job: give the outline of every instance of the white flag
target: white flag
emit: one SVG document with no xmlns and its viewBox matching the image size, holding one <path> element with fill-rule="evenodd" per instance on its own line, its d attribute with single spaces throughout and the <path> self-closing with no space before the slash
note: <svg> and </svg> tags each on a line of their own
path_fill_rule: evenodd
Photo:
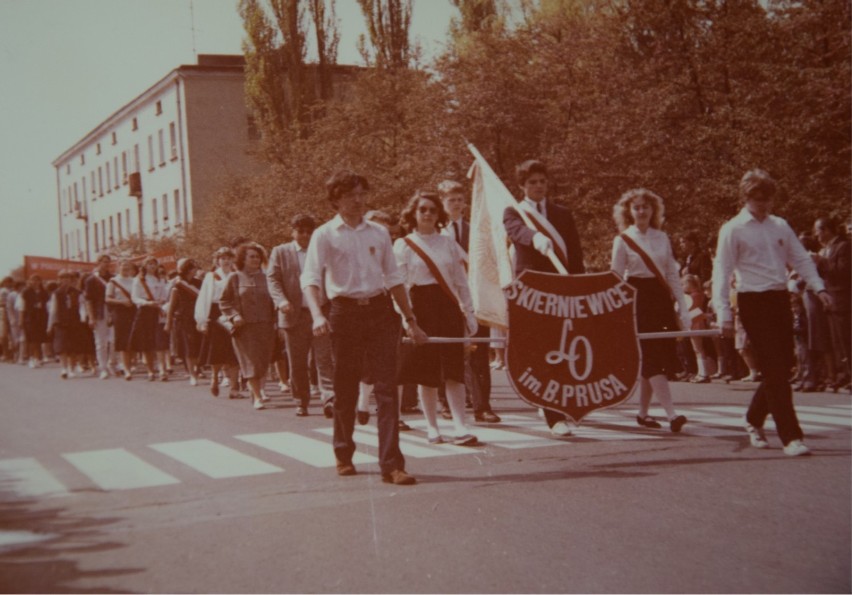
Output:
<svg viewBox="0 0 852 595">
<path fill-rule="evenodd" d="M 468 178 L 473 178 L 469 249 L 469 281 L 474 311 L 477 318 L 488 325 L 504 328 L 508 328 L 507 304 L 502 289 L 513 281 L 513 269 L 509 249 L 510 244 L 503 223 L 503 213 L 507 207 L 515 207 L 518 203 L 477 149 L 468 143 L 469 150 L 473 153 L 475 160 L 468 174 Z"/>
</svg>

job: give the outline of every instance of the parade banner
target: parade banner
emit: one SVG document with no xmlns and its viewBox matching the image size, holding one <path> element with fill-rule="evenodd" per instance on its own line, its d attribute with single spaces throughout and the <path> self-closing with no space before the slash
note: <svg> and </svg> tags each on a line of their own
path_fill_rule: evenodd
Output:
<svg viewBox="0 0 852 595">
<path fill-rule="evenodd" d="M 97 265 L 93 263 L 80 261 L 64 260 L 56 258 L 24 255 L 24 276 L 27 280 L 32 274 L 37 274 L 45 281 L 57 280 L 59 272 L 62 270 L 78 271 L 82 273 L 88 273 L 95 269 Z"/>
<path fill-rule="evenodd" d="M 627 400 L 634 391 L 640 373 L 641 353 L 635 323 L 635 289 L 613 272 L 568 276 L 525 270 L 505 291 L 508 308 L 507 368 L 510 381 L 518 396 L 532 405 L 563 413 L 576 423 L 593 411 L 614 406 Z"/>
</svg>

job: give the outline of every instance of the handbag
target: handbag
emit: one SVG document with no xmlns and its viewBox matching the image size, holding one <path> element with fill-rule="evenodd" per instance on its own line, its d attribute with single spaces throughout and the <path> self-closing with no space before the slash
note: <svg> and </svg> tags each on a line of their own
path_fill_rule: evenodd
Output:
<svg viewBox="0 0 852 595">
<path fill-rule="evenodd" d="M 216 323 L 218 324 L 226 331 L 232 336 L 233 336 L 237 333 L 238 329 L 229 317 L 223 314 L 216 319 Z"/>
</svg>

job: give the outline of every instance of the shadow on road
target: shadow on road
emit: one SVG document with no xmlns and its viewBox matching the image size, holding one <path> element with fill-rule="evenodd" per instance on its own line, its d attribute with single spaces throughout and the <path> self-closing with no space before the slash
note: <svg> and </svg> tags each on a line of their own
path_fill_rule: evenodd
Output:
<svg viewBox="0 0 852 595">
<path fill-rule="evenodd" d="M 82 570 L 74 558 L 80 554 L 99 552 L 124 547 L 123 543 L 103 539 L 101 528 L 118 521 L 114 518 L 95 518 L 70 515 L 61 507 L 47 508 L 35 500 L 12 501 L 8 493 L 0 493 L 0 593 L 126 593 L 126 589 L 111 589 L 102 585 L 104 579 L 141 572 L 142 568 L 106 568 L 98 570 Z"/>
</svg>

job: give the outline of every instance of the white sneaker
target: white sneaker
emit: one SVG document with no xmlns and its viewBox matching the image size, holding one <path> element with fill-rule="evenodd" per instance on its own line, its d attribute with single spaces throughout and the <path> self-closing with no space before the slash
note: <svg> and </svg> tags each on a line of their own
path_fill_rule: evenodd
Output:
<svg viewBox="0 0 852 595">
<path fill-rule="evenodd" d="M 757 428 L 746 421 L 745 425 L 745 429 L 749 436 L 751 445 L 755 448 L 764 449 L 770 447 L 762 428 Z"/>
<path fill-rule="evenodd" d="M 198 378 L 196 377 L 197 376 L 191 375 L 189 381 L 190 385 L 193 386 L 197 386 L 198 384 Z"/>
<path fill-rule="evenodd" d="M 262 400 L 259 399 L 254 401 L 253 406 L 255 410 L 261 410 L 265 409 L 265 406 Z"/>
<path fill-rule="evenodd" d="M 784 446 L 783 450 L 785 454 L 792 457 L 799 456 L 810 455 L 811 453 L 810 449 L 800 440 L 794 440 Z"/>
<path fill-rule="evenodd" d="M 279 388 L 282 394 L 288 394 L 292 391 L 291 390 L 290 386 L 286 383 L 282 382 L 279 382 Z"/>
<path fill-rule="evenodd" d="M 569 436 L 573 433 L 570 427 L 566 422 L 560 421 L 554 424 L 550 429 L 552 434 L 556 436 Z"/>
<path fill-rule="evenodd" d="M 101 380 L 105 380 L 109 378 L 109 373 L 105 370 L 100 373 L 99 377 Z"/>
<path fill-rule="evenodd" d="M 263 402 L 268 402 L 270 401 L 270 397 L 266 394 L 264 390 L 260 390 L 260 400 Z"/>
<path fill-rule="evenodd" d="M 318 395 L 320 394 L 320 390 L 318 386 L 316 385 L 310 385 L 310 391 L 311 395 Z"/>
<path fill-rule="evenodd" d="M 34 369 L 36 368 L 36 362 L 34 359 L 30 359 L 29 362 L 29 368 Z"/>
<path fill-rule="evenodd" d="M 220 386 L 223 387 L 228 387 L 230 386 L 230 382 L 228 378 L 226 377 L 224 377 L 220 382 Z"/>
</svg>

